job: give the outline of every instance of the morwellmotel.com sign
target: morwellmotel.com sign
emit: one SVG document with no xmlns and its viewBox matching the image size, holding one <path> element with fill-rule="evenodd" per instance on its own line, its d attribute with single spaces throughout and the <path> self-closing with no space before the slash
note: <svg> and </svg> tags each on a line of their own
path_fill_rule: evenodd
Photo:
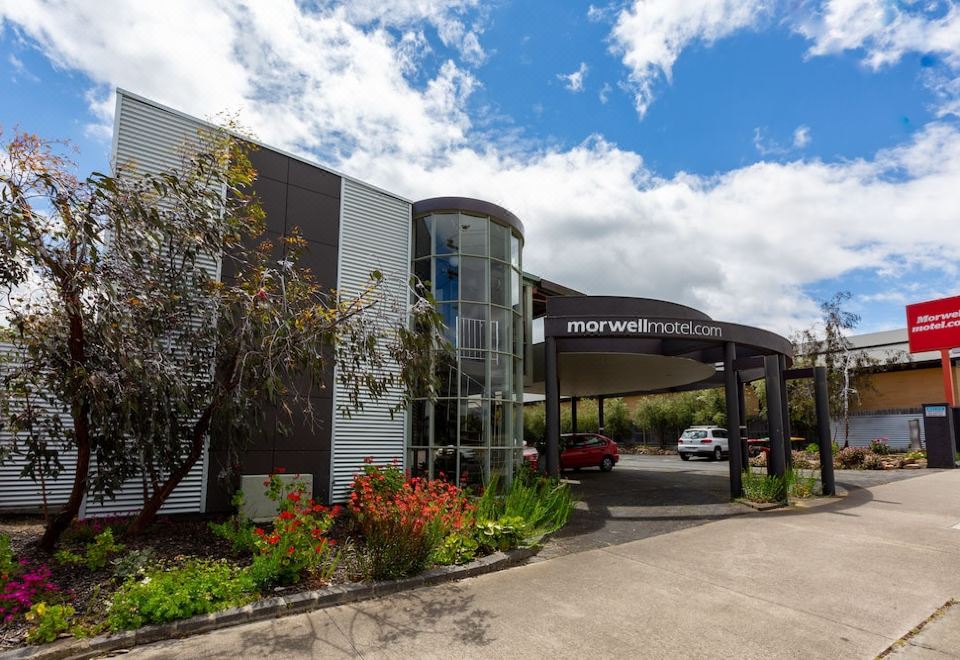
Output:
<svg viewBox="0 0 960 660">
<path fill-rule="evenodd" d="M 960 296 L 947 298 L 912 304 L 906 307 L 907 324 L 910 352 L 914 353 L 930 351 L 937 351 L 960 347 Z"/>
</svg>

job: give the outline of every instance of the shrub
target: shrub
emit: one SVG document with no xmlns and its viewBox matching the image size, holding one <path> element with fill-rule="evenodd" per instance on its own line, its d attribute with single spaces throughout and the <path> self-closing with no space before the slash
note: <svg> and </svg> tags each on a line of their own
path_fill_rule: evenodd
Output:
<svg viewBox="0 0 960 660">
<path fill-rule="evenodd" d="M 49 643 L 55 641 L 61 632 L 65 631 L 69 628 L 70 620 L 75 614 L 74 608 L 69 605 L 48 605 L 43 601 L 32 606 L 25 616 L 26 620 L 33 624 L 27 635 L 27 641 L 32 644 Z"/>
<path fill-rule="evenodd" d="M 767 452 L 761 452 L 754 456 L 749 459 L 749 464 L 754 467 L 765 467 L 767 464 Z"/>
<path fill-rule="evenodd" d="M 517 546 L 523 540 L 526 527 L 523 517 L 518 516 L 504 516 L 496 520 L 478 520 L 474 527 L 474 536 L 481 550 L 488 552 L 508 550 Z"/>
<path fill-rule="evenodd" d="M 788 473 L 787 478 L 787 482 L 789 485 L 789 492 L 790 496 L 800 499 L 812 497 L 815 493 L 815 489 L 817 478 L 814 473 L 804 474 L 794 470 Z"/>
<path fill-rule="evenodd" d="M 364 551 L 368 556 L 374 579 L 391 579 L 412 575 L 424 569 L 436 550 L 450 534 L 464 528 L 473 509 L 462 490 L 444 481 L 415 478 L 402 480 L 402 474 L 396 466 L 377 468 L 369 458 L 364 472 L 355 477 L 349 505 L 358 529 L 364 540 Z"/>
<path fill-rule="evenodd" d="M 809 443 L 806 447 L 804 451 L 811 454 L 819 454 L 819 445 L 816 443 Z"/>
<path fill-rule="evenodd" d="M 209 522 L 209 528 L 215 535 L 229 542 L 234 553 L 238 555 L 251 555 L 257 550 L 254 537 L 254 523 L 242 515 L 242 509 L 244 498 L 242 491 L 237 491 L 231 500 L 232 505 L 236 508 L 237 513 L 221 523 Z M 270 487 L 268 484 L 268 494 Z"/>
<path fill-rule="evenodd" d="M 215 611 L 250 601 L 255 590 L 252 580 L 246 572 L 232 567 L 224 562 L 196 560 L 174 569 L 150 571 L 143 579 L 129 579 L 114 594 L 107 615 L 107 625 L 113 631 L 136 628 L 148 624 L 159 624 Z"/>
<path fill-rule="evenodd" d="M 107 565 L 110 555 L 115 554 L 123 550 L 125 546 L 116 542 L 111 528 L 107 528 L 96 536 L 93 541 L 87 546 L 83 555 L 71 551 L 67 549 L 62 549 L 55 554 L 55 558 L 59 563 L 69 565 L 82 565 L 91 570 L 98 570 L 103 568 Z"/>
<path fill-rule="evenodd" d="M 333 549 L 334 541 L 324 536 L 331 526 L 339 508 L 330 509 L 305 498 L 305 485 L 297 480 L 286 487 L 276 475 L 272 475 L 265 481 L 266 495 L 278 503 L 278 512 L 269 533 L 261 528 L 253 529 L 252 542 L 255 552 L 249 573 L 255 584 L 262 590 L 278 584 L 293 584 L 299 582 L 305 573 L 311 573 L 321 579 L 328 579 L 335 569 L 339 554 Z"/>
<path fill-rule="evenodd" d="M 479 544 L 472 534 L 461 532 L 456 532 L 447 536 L 440 547 L 435 551 L 432 561 L 437 564 L 448 565 L 465 563 L 473 560 L 479 547 Z"/>
<path fill-rule="evenodd" d="M 113 561 L 114 570 L 113 573 L 115 579 L 122 583 L 131 578 L 139 576 L 145 575 L 152 564 L 155 552 L 150 547 L 132 551 L 127 553 Z"/>
<path fill-rule="evenodd" d="M 48 567 L 42 564 L 29 569 L 25 562 L 21 562 L 0 591 L 0 620 L 7 622 L 12 621 L 15 615 L 27 612 L 34 604 L 59 592 L 59 587 L 50 580 L 51 572 Z"/>
<path fill-rule="evenodd" d="M 755 472 L 748 470 L 743 473 L 742 483 L 744 499 L 754 502 L 763 503 L 779 502 L 786 499 L 787 489 L 787 478 Z"/>
<path fill-rule="evenodd" d="M 815 469 L 819 465 L 816 459 L 811 459 L 807 453 L 799 451 L 792 451 L 792 464 L 795 469 Z"/>
<path fill-rule="evenodd" d="M 544 477 L 536 473 L 518 473 L 507 492 L 500 496 L 497 479 L 493 479 L 476 503 L 476 515 L 477 519 L 495 520 L 505 517 L 519 517 L 524 521 L 527 538 L 534 538 L 557 530 L 566 524 L 573 509 L 573 499 L 568 484 L 558 480 Z"/>
<path fill-rule="evenodd" d="M 848 447 L 841 450 L 835 454 L 834 459 L 835 467 L 839 469 L 862 469 L 864 461 L 871 452 L 867 449 L 862 447 Z"/>
<path fill-rule="evenodd" d="M 61 537 L 61 542 L 68 544 L 72 543 L 85 544 L 92 542 L 102 532 L 109 530 L 117 537 L 122 536 L 133 518 L 129 516 L 118 515 L 104 517 L 83 519 L 74 521 Z"/>
<path fill-rule="evenodd" d="M 905 459 L 911 461 L 915 461 L 927 458 L 927 454 L 925 450 L 914 450 L 909 452 L 905 455 Z"/>
<path fill-rule="evenodd" d="M 866 470 L 884 470 L 884 464 L 882 458 L 876 454 L 872 453 L 868 453 L 864 458 L 862 465 L 862 468 Z"/>
<path fill-rule="evenodd" d="M 888 455 L 892 451 L 888 443 L 888 438 L 877 438 L 870 441 L 869 450 L 875 454 L 880 455 Z"/>
</svg>

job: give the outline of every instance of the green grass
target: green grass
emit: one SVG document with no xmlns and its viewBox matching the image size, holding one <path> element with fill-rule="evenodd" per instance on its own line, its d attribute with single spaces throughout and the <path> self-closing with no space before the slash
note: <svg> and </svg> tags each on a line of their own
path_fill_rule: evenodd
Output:
<svg viewBox="0 0 960 660">
<path fill-rule="evenodd" d="M 478 519 L 497 520 L 505 516 L 520 517 L 525 521 L 527 539 L 532 539 L 557 530 L 564 526 L 568 520 L 573 508 L 573 499 L 568 485 L 558 480 L 533 476 L 529 477 L 518 475 L 505 493 L 501 494 L 496 480 L 492 481 L 475 503 L 477 508 L 476 515 Z"/>
</svg>

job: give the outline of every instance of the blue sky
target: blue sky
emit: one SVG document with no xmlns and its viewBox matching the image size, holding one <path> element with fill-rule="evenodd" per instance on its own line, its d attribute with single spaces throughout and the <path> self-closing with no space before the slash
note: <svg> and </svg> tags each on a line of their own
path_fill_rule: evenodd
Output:
<svg viewBox="0 0 960 660">
<path fill-rule="evenodd" d="M 114 88 L 118 85 L 203 118 L 234 111 L 263 141 L 297 152 L 413 198 L 460 193 L 490 199 L 518 213 L 528 226 L 525 269 L 589 292 L 664 298 L 700 307 L 718 318 L 756 323 L 787 333 L 816 319 L 816 301 L 849 288 L 864 331 L 902 326 L 904 303 L 959 291 L 960 238 L 946 229 L 960 224 L 960 7 L 952 0 L 807 0 L 634 0 L 609 4 L 452 0 L 356 0 L 352 2 L 169 2 L 161 8 L 136 3 L 0 0 L 0 125 L 72 140 L 80 149 L 81 170 L 107 169 Z"/>
</svg>

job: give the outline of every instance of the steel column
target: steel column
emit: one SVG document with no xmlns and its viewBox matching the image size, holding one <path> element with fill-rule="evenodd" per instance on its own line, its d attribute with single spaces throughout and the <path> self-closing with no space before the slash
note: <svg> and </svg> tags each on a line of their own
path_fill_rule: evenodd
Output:
<svg viewBox="0 0 960 660">
<path fill-rule="evenodd" d="M 731 498 L 738 498 L 743 494 L 742 480 L 742 467 L 739 400 L 738 391 L 738 377 L 733 365 L 736 358 L 736 346 L 734 342 L 725 343 L 724 363 L 725 397 L 727 420 L 730 489 Z"/>
<path fill-rule="evenodd" d="M 836 495 L 829 412 L 827 376 L 827 371 L 825 367 L 814 367 L 814 384 L 815 404 L 819 442 L 819 448 L 821 480 L 824 495 Z"/>
<path fill-rule="evenodd" d="M 784 429 L 783 429 L 781 378 L 779 356 L 764 356 L 765 379 L 769 433 L 768 474 L 784 477 L 786 470 L 784 447 Z"/>
<path fill-rule="evenodd" d="M 573 434 L 576 434 L 578 430 L 577 409 L 577 397 L 571 397 L 571 430 Z"/>
<path fill-rule="evenodd" d="M 559 477 L 560 416 L 560 396 L 557 349 L 555 338 L 547 336 L 545 340 L 545 413 L 546 459 L 545 463 L 547 474 L 553 477 Z"/>
<path fill-rule="evenodd" d="M 600 395 L 597 399 L 598 407 L 598 432 L 602 434 L 604 433 L 604 397 Z"/>
<path fill-rule="evenodd" d="M 785 375 L 786 373 L 786 355 L 779 355 L 780 380 L 781 396 L 781 412 L 783 419 L 785 458 L 785 464 L 787 469 L 792 469 L 793 462 L 792 451 L 792 437 L 788 405 L 789 391 L 787 387 Z"/>
</svg>

